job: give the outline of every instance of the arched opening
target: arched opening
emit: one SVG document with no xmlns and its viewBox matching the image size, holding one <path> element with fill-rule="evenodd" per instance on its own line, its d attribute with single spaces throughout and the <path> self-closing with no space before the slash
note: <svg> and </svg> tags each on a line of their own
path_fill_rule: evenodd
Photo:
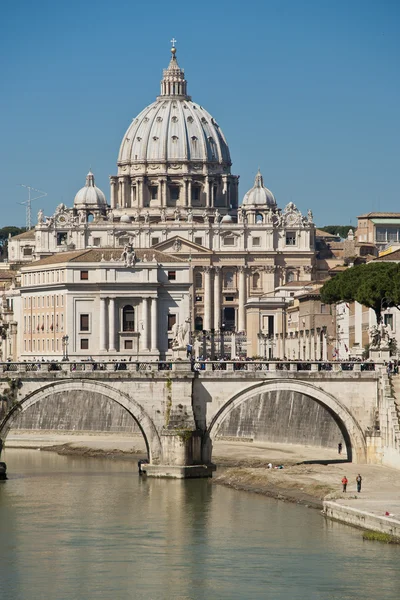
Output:
<svg viewBox="0 0 400 600">
<path fill-rule="evenodd" d="M 87 217 L 87 222 L 89 223 L 93 222 L 94 218 L 94 215 L 91 213 L 89 213 Z"/>
<path fill-rule="evenodd" d="M 255 217 L 255 220 L 256 224 L 262 224 L 263 222 L 263 218 L 262 214 L 258 213 L 257 213 Z"/>
<path fill-rule="evenodd" d="M 4 442 L 10 430 L 14 428 L 37 430 L 56 430 L 88 432 L 92 431 L 115 432 L 125 432 L 144 439 L 145 451 L 151 463 L 159 464 L 162 454 L 160 438 L 151 418 L 139 403 L 123 392 L 107 384 L 84 379 L 82 380 L 66 380 L 62 382 L 52 383 L 28 395 L 12 408 L 0 424 L 0 439 Z"/>
<path fill-rule="evenodd" d="M 234 272 L 229 270 L 224 270 L 223 279 L 224 285 L 224 289 L 233 289 L 234 287 Z"/>
<path fill-rule="evenodd" d="M 122 315 L 122 330 L 125 332 L 134 331 L 135 329 L 135 324 L 134 322 L 135 318 L 135 314 L 133 306 L 129 305 L 125 305 L 123 308 Z"/>
<path fill-rule="evenodd" d="M 203 319 L 201 316 L 197 316 L 195 319 L 195 330 L 198 331 L 202 331 L 203 329 Z"/>
<path fill-rule="evenodd" d="M 212 460 L 212 450 L 214 442 L 221 433 L 231 437 L 233 432 L 240 433 L 237 437 L 252 437 L 254 441 L 269 440 L 290 444 L 312 444 L 316 450 L 315 456 L 319 456 L 318 448 L 330 448 L 330 456 L 334 457 L 331 461 L 338 460 L 336 453 L 338 443 L 342 442 L 347 451 L 347 461 L 366 463 L 366 442 L 364 434 L 358 423 L 346 407 L 330 394 L 307 382 L 283 380 L 271 380 L 267 382 L 258 383 L 234 395 L 211 416 L 203 445 L 203 461 Z M 346 460 L 346 453 L 339 458 Z"/>
<path fill-rule="evenodd" d="M 253 289 L 258 289 L 260 286 L 260 274 L 256 272 L 256 273 L 253 274 L 252 279 L 252 285 Z"/>
<path fill-rule="evenodd" d="M 295 275 L 293 271 L 288 271 L 286 277 L 286 283 L 290 283 L 295 281 Z"/>
</svg>

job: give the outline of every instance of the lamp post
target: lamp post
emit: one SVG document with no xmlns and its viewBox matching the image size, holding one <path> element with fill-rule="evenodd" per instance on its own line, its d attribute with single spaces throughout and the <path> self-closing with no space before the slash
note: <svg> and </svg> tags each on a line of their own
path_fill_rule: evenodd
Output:
<svg viewBox="0 0 400 600">
<path fill-rule="evenodd" d="M 68 349 L 69 337 L 68 335 L 64 335 L 62 338 L 63 354 L 62 362 L 63 361 L 67 361 L 69 360 L 68 353 Z"/>
</svg>

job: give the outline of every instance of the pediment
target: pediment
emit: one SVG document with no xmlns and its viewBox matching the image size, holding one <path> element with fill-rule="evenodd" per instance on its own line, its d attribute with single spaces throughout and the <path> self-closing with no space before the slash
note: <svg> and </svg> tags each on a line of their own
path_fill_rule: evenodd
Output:
<svg viewBox="0 0 400 600">
<path fill-rule="evenodd" d="M 171 254 L 181 255 L 206 254 L 213 254 L 211 250 L 181 237 L 179 236 L 175 236 L 167 240 L 161 242 L 151 247 L 157 250 Z"/>
</svg>

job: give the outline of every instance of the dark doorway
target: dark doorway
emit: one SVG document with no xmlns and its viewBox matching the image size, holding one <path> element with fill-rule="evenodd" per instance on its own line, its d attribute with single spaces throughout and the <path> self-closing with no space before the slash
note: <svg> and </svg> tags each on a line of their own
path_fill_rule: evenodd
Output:
<svg viewBox="0 0 400 600">
<path fill-rule="evenodd" d="M 224 327 L 225 331 L 234 331 L 235 329 L 235 309 L 232 307 L 225 307 L 223 313 L 223 319 Z"/>
</svg>

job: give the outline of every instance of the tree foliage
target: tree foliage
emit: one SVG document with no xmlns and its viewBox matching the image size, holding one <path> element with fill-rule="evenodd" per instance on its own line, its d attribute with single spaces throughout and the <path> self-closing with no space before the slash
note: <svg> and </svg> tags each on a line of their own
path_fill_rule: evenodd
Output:
<svg viewBox="0 0 400 600">
<path fill-rule="evenodd" d="M 12 237 L 26 231 L 25 227 L 22 228 L 14 226 L 7 226 L 0 229 L 0 257 L 3 259 L 7 255 L 8 239 L 10 233 Z"/>
<path fill-rule="evenodd" d="M 320 292 L 322 302 L 330 304 L 355 301 L 374 310 L 378 324 L 382 319 L 382 310 L 393 306 L 400 309 L 400 264 L 388 262 L 373 262 L 366 264 L 362 264 L 349 268 L 325 283 Z"/>
<path fill-rule="evenodd" d="M 319 227 L 320 230 L 333 235 L 338 235 L 342 238 L 347 238 L 348 233 L 350 229 L 354 229 L 355 228 L 350 225 L 329 225 L 327 226 Z"/>
</svg>

